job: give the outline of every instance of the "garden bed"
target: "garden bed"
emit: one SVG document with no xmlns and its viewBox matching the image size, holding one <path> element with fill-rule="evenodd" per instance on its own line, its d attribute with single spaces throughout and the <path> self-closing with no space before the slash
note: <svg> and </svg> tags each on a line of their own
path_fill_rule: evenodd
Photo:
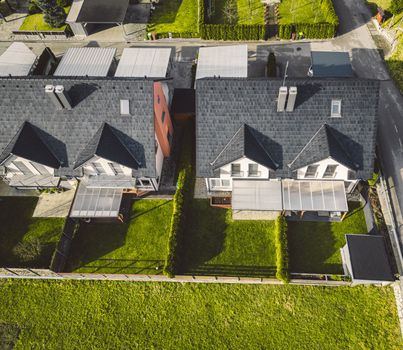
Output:
<svg viewBox="0 0 403 350">
<path fill-rule="evenodd" d="M 232 221 L 232 210 L 211 207 L 208 200 L 194 200 L 192 204 L 189 222 L 185 234 L 185 240 L 181 259 L 183 273 L 201 275 L 267 277 L 274 277 L 276 272 L 276 253 L 274 239 L 274 221 Z"/>
<path fill-rule="evenodd" d="M 68 271 L 91 273 L 151 274 L 162 274 L 162 270 L 167 251 L 169 226 L 172 212 L 172 200 L 163 200 L 143 199 L 134 201 L 130 211 L 130 220 L 126 223 L 81 223 L 72 243 L 68 265 Z"/>
<path fill-rule="evenodd" d="M 0 266 L 20 268 L 24 267 L 37 268 L 49 268 L 50 262 L 63 228 L 65 218 L 34 218 L 32 217 L 38 198 L 36 197 L 1 197 L 0 200 Z"/>
<path fill-rule="evenodd" d="M 295 273 L 341 274 L 343 274 L 342 261 L 340 250 L 346 243 L 345 234 L 363 234 L 367 233 L 367 228 L 364 214 L 362 206 L 357 202 L 350 202 L 349 207 L 350 211 L 342 222 L 288 222 L 288 229 L 289 254 L 290 268 L 290 272 Z"/>
</svg>

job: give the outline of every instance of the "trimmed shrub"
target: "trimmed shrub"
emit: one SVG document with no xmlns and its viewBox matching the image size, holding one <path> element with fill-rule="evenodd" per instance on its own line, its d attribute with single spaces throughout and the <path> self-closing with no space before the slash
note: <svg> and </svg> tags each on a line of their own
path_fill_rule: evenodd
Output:
<svg viewBox="0 0 403 350">
<path fill-rule="evenodd" d="M 267 68 L 267 77 L 276 77 L 276 61 L 275 54 L 272 52 L 270 52 L 268 57 Z"/>
<path fill-rule="evenodd" d="M 192 144 L 193 140 L 193 133 L 191 129 L 192 124 L 190 122 L 189 125 L 184 131 L 182 146 L 182 150 L 180 162 L 180 169 L 177 184 L 177 188 L 173 200 L 173 211 L 170 228 L 168 242 L 168 252 L 163 271 L 165 275 L 172 277 L 179 272 L 180 258 L 181 246 L 186 223 L 187 214 L 192 200 L 193 192 L 193 179 L 194 179 L 192 166 L 193 150 Z"/>
<path fill-rule="evenodd" d="M 207 40 L 228 40 L 232 41 L 257 40 L 264 40 L 266 31 L 264 25 L 254 24 L 256 25 L 243 25 L 213 24 L 204 24 L 200 26 L 200 35 L 202 39 Z"/>
<path fill-rule="evenodd" d="M 285 217 L 280 214 L 276 220 L 275 227 L 275 235 L 276 257 L 276 265 L 277 269 L 276 274 L 277 279 L 284 281 L 286 283 L 288 283 L 290 278 L 289 273 L 289 259 L 288 250 L 287 223 Z"/>
</svg>

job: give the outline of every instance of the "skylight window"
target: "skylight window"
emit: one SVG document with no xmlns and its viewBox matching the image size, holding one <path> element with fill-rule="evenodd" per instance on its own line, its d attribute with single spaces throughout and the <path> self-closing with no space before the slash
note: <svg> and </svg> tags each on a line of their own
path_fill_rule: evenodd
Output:
<svg viewBox="0 0 403 350">
<path fill-rule="evenodd" d="M 124 100 L 120 100 L 120 114 L 124 116 L 130 116 L 130 105 L 129 100 L 125 99 Z"/>
<path fill-rule="evenodd" d="M 331 117 L 341 117 L 341 100 L 337 100 L 333 99 L 331 103 Z"/>
</svg>

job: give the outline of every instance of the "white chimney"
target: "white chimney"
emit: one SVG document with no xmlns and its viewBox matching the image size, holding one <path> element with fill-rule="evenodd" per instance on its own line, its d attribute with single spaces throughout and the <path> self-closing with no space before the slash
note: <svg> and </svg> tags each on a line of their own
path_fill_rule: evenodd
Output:
<svg viewBox="0 0 403 350">
<path fill-rule="evenodd" d="M 63 105 L 63 107 L 69 110 L 73 109 L 72 108 L 72 105 L 71 100 L 67 92 L 65 91 L 64 86 L 60 85 L 58 85 L 55 87 L 55 91 L 60 101 Z"/>
<path fill-rule="evenodd" d="M 289 92 L 287 104 L 286 110 L 287 112 L 291 112 L 294 110 L 297 94 L 297 87 L 293 86 L 294 87 L 290 87 Z"/>
<path fill-rule="evenodd" d="M 52 85 L 46 85 L 45 88 L 45 92 L 49 97 L 50 99 L 57 109 L 63 109 L 64 107 L 63 105 L 55 93 L 55 87 Z"/>
<path fill-rule="evenodd" d="M 282 86 L 281 88 L 280 86 L 279 92 L 277 104 L 277 112 L 282 112 L 284 111 L 287 97 L 288 90 L 286 86 Z"/>
</svg>

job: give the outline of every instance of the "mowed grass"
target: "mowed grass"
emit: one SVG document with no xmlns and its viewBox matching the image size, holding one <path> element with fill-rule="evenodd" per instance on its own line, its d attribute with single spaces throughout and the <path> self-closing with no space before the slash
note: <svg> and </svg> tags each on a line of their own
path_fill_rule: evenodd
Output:
<svg viewBox="0 0 403 350">
<path fill-rule="evenodd" d="M 251 276 L 262 277 L 275 275 L 275 268 L 276 264 L 274 240 L 274 221 L 233 221 L 231 210 L 211 207 L 208 200 L 193 200 L 192 207 L 185 234 L 185 240 L 181 259 L 183 272 L 188 274 L 238 276 Z"/>
<path fill-rule="evenodd" d="M 44 21 L 42 13 L 40 13 L 36 14 L 28 15 L 23 22 L 19 29 L 19 30 L 34 31 L 63 31 L 66 29 L 66 25 L 64 25 L 59 28 L 54 28 L 49 25 Z M 65 13 L 68 14 L 70 10 L 70 6 L 64 8 Z"/>
<path fill-rule="evenodd" d="M 195 33 L 199 32 L 198 25 L 198 0 L 170 0 L 168 1 L 162 1 L 156 5 L 156 9 L 151 16 L 150 23 L 147 31 L 159 33 L 179 33 L 190 32 Z"/>
<path fill-rule="evenodd" d="M 238 17 L 237 24 L 264 24 L 264 3 L 260 0 L 236 0 L 237 6 L 237 11 Z M 227 0 L 212 0 L 214 3 L 214 12 L 211 17 L 207 21 L 207 23 L 216 24 L 225 23 L 224 7 Z"/>
<path fill-rule="evenodd" d="M 327 14 L 322 11 L 320 4 L 322 0 L 282 0 L 278 7 L 279 13 L 278 20 L 280 24 L 309 23 L 313 23 L 328 22 Z"/>
<path fill-rule="evenodd" d="M 328 274 L 343 274 L 340 250 L 346 243 L 345 238 L 345 234 L 363 234 L 368 233 L 363 210 L 359 203 L 350 202 L 350 211 L 342 222 L 288 222 L 288 229 L 289 250 L 290 258 L 290 271 L 293 272 Z"/>
<path fill-rule="evenodd" d="M 0 197 L 0 267 L 21 267 L 44 268 L 49 268 L 52 256 L 57 244 L 63 229 L 65 218 L 33 218 L 32 216 L 38 200 L 38 197 Z M 42 247 L 40 254 L 34 260 L 26 261 L 19 256 L 14 251 L 15 247 L 21 243 L 38 239 Z"/>
<path fill-rule="evenodd" d="M 20 331 L 18 337 L 13 332 L 16 349 L 162 349 L 166 350 L 197 349 L 367 349 L 399 349 L 403 347 L 392 289 L 372 287 L 325 287 L 207 284 L 145 283 L 106 281 L 59 281 L 1 280 L 0 285 L 0 323 Z"/>
<path fill-rule="evenodd" d="M 68 266 L 69 271 L 92 273 L 115 273 L 138 274 L 161 274 L 167 250 L 169 228 L 172 212 L 172 200 L 163 200 L 143 199 L 134 201 L 130 213 L 131 217 L 127 223 L 81 223 L 72 244 Z"/>
</svg>

